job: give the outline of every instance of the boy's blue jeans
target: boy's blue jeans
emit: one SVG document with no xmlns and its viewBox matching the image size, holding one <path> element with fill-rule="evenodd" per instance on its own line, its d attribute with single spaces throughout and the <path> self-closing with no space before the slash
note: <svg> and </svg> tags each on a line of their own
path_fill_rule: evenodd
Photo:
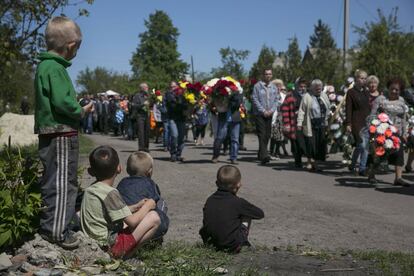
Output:
<svg viewBox="0 0 414 276">
<path fill-rule="evenodd" d="M 40 219 L 40 232 L 48 236 L 55 241 L 63 241 L 68 233 L 69 225 L 75 215 L 75 206 L 78 189 L 77 180 L 78 159 L 79 151 L 78 136 L 63 137 L 63 136 L 52 137 L 44 135 L 39 135 L 39 156 L 44 168 L 40 184 L 42 201 L 43 207 Z"/>
<path fill-rule="evenodd" d="M 214 140 L 213 151 L 213 158 L 218 158 L 220 154 L 221 145 L 222 145 L 227 135 L 229 128 L 231 141 L 230 146 L 230 160 L 237 160 L 239 145 L 240 122 L 227 122 L 227 119 L 219 119 L 217 123 L 217 134 Z"/>
<path fill-rule="evenodd" d="M 369 140 L 369 136 L 368 129 L 364 128 L 360 131 L 361 143 L 357 145 L 353 152 L 352 159 L 351 167 L 355 167 L 356 163 L 357 163 L 358 157 L 360 157 L 359 170 L 359 172 L 363 172 L 366 170 L 366 166 L 368 158 Z"/>
<path fill-rule="evenodd" d="M 184 147 L 185 122 L 183 121 L 174 120 L 170 120 L 168 121 L 169 127 L 170 142 L 170 150 L 171 158 L 174 159 L 180 158 Z"/>
<path fill-rule="evenodd" d="M 170 130 L 169 121 L 167 120 L 165 121 L 163 121 L 163 144 L 164 148 L 170 148 Z"/>
</svg>

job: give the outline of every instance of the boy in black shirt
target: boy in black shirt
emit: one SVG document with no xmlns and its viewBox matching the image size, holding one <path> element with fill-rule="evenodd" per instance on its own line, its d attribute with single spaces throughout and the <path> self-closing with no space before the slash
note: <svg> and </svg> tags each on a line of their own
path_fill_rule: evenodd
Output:
<svg viewBox="0 0 414 276">
<path fill-rule="evenodd" d="M 263 211 L 246 200 L 238 197 L 236 195 L 241 186 L 241 173 L 237 167 L 230 165 L 225 165 L 220 168 L 217 173 L 217 179 L 216 183 L 218 190 L 208 198 L 203 209 L 203 226 L 199 232 L 205 244 L 210 244 L 214 246 L 219 250 L 225 250 L 230 252 L 239 253 L 242 246 L 250 246 L 248 239 L 249 228 L 251 219 L 262 219 L 264 215 Z"/>
</svg>

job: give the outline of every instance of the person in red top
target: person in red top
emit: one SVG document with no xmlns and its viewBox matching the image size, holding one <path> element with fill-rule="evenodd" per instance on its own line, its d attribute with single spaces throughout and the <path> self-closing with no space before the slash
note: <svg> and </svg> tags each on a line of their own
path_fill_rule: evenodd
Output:
<svg viewBox="0 0 414 276">
<path fill-rule="evenodd" d="M 295 160 L 295 168 L 302 168 L 302 156 L 304 152 L 304 147 L 303 132 L 297 130 L 297 117 L 298 111 L 302 97 L 306 92 L 307 82 L 303 79 L 299 79 L 296 91 L 294 85 L 290 83 L 287 85 L 288 93 L 284 101 L 281 106 L 283 129 L 284 134 L 290 141 L 291 146 L 291 150 L 294 156 Z"/>
</svg>

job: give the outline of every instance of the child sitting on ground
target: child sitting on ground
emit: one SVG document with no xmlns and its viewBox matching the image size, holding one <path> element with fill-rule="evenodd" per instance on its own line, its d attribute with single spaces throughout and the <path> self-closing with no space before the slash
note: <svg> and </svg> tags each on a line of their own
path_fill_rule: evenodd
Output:
<svg viewBox="0 0 414 276">
<path fill-rule="evenodd" d="M 117 152 L 111 147 L 107 146 L 99 146 L 90 153 L 89 157 L 90 167 L 88 171 L 92 176 L 96 177 L 96 182 L 86 189 L 84 195 L 81 207 L 81 215 L 80 215 L 82 230 L 90 237 L 96 240 L 102 248 L 108 249 L 112 256 L 116 258 L 130 256 L 134 250 L 153 237 L 157 230 L 160 224 L 160 219 L 157 213 L 153 211 L 156 207 L 155 201 L 151 199 L 143 199 L 139 202 L 128 207 L 123 200 L 117 189 L 113 187 L 116 176 L 121 172 L 121 168 Z"/>
<path fill-rule="evenodd" d="M 122 179 L 117 188 L 127 205 L 132 205 L 139 202 L 145 198 L 152 199 L 156 202 L 157 206 L 155 210 L 159 215 L 161 222 L 159 227 L 152 239 L 158 239 L 165 235 L 168 230 L 169 223 L 169 219 L 167 215 L 167 207 L 164 200 L 160 197 L 160 190 L 158 186 L 151 178 L 153 171 L 153 159 L 150 154 L 142 151 L 138 151 L 130 155 L 127 161 L 127 172 L 129 176 Z"/>
<path fill-rule="evenodd" d="M 237 167 L 230 165 L 225 165 L 220 167 L 217 173 L 217 179 L 216 183 L 218 190 L 208 198 L 203 209 L 203 225 L 199 232 L 205 244 L 210 244 L 220 250 L 236 253 L 240 252 L 242 246 L 250 246 L 248 239 L 250 224 L 251 219 L 262 219 L 264 215 L 263 211 L 246 200 L 236 195 L 241 186 L 241 173 Z"/>
</svg>

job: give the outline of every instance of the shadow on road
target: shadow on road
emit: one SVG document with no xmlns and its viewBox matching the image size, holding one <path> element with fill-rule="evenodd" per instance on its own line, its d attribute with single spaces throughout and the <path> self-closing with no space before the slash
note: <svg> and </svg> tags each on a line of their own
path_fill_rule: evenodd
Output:
<svg viewBox="0 0 414 276">
<path fill-rule="evenodd" d="M 163 161 L 170 161 L 170 157 L 153 157 L 153 159 Z"/>
<path fill-rule="evenodd" d="M 208 163 L 212 164 L 212 161 L 209 159 L 207 159 L 189 160 L 188 159 L 183 162 L 186 164 L 204 164 Z"/>
<path fill-rule="evenodd" d="M 375 188 L 376 186 L 372 184 L 369 183 L 366 178 L 346 177 L 342 177 L 344 178 L 336 178 L 335 181 L 337 182 L 336 186 L 342 186 L 358 188 Z"/>
<path fill-rule="evenodd" d="M 272 165 L 274 170 L 280 171 L 284 170 L 291 171 L 303 171 L 306 169 L 302 168 L 298 168 L 294 166 L 294 162 L 287 162 L 289 163 L 284 163 L 270 164 Z"/>
<path fill-rule="evenodd" d="M 238 158 L 238 161 L 249 162 L 253 162 L 254 164 L 256 160 L 257 162 L 257 156 L 251 157 L 247 156 L 243 156 L 243 157 Z"/>
<path fill-rule="evenodd" d="M 407 195 L 414 196 L 414 186 L 406 187 L 400 187 L 390 186 L 392 187 L 381 188 L 383 187 L 379 188 L 377 186 L 376 190 L 381 192 L 388 193 L 395 193 Z"/>
</svg>

